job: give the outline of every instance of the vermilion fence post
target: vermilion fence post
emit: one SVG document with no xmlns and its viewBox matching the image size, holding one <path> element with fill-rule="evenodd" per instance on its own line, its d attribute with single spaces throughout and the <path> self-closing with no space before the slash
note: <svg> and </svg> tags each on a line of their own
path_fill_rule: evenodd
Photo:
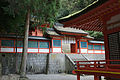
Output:
<svg viewBox="0 0 120 80">
<path fill-rule="evenodd" d="M 95 75 L 94 76 L 94 80 L 99 80 L 99 76 Z"/>
<path fill-rule="evenodd" d="M 77 61 L 77 68 L 79 71 L 79 61 Z"/>
<path fill-rule="evenodd" d="M 80 75 L 81 74 L 77 73 L 77 80 L 80 80 Z"/>
</svg>

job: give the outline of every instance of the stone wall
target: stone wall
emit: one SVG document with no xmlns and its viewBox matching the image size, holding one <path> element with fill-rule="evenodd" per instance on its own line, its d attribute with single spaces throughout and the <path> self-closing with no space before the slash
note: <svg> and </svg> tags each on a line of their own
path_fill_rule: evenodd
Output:
<svg viewBox="0 0 120 80">
<path fill-rule="evenodd" d="M 32 74 L 36 73 L 45 74 L 47 72 L 50 74 L 58 73 L 62 73 L 65 72 L 65 54 L 61 53 L 53 53 L 49 54 L 49 57 L 48 54 L 42 54 L 32 53 L 28 53 L 27 62 L 27 73 L 31 74 L 32 72 Z M 19 73 L 20 66 L 21 62 L 21 58 L 22 54 L 18 53 L 19 54 L 11 53 L 2 53 L 2 67 L 3 71 L 2 69 L 2 74 L 12 74 Z"/>
<path fill-rule="evenodd" d="M 3 71 L 2 69 L 2 74 L 13 74 L 17 72 L 18 74 L 19 72 L 21 61 L 21 56 L 23 56 L 19 53 L 17 54 L 11 53 L 3 53 L 2 56 L 2 67 Z M 34 53 L 29 53 L 27 59 L 27 73 L 46 73 L 46 66 L 47 54 L 38 54 L 36 53 L 32 54 Z"/>
<path fill-rule="evenodd" d="M 16 63 L 15 65 L 16 61 L 15 57 L 16 55 L 12 53 L 3 53 L 2 56 L 2 74 L 8 74 L 13 73 L 13 75 L 16 71 L 16 66 L 15 68 Z"/>
<path fill-rule="evenodd" d="M 49 54 L 49 62 L 48 73 L 53 74 L 60 73 L 64 73 L 65 71 L 65 54 L 61 53 L 53 53 Z"/>
<path fill-rule="evenodd" d="M 35 73 L 44 74 L 48 73 L 49 74 L 64 73 L 64 72 L 69 73 L 71 73 L 74 67 L 72 63 L 71 64 L 71 59 L 72 61 L 81 60 L 79 61 L 83 60 L 81 61 L 92 60 L 103 60 L 105 59 L 105 55 L 99 54 L 82 54 L 82 55 L 80 54 L 65 54 L 67 55 L 69 56 L 69 58 L 65 56 L 66 55 L 62 53 L 56 53 L 44 54 L 32 53 L 28 53 L 27 62 L 27 73 L 33 74 Z M 21 53 L 16 54 L 14 53 L 2 53 L 2 74 L 12 74 L 19 73 L 20 66 L 21 62 L 21 55 L 22 57 Z"/>
<path fill-rule="evenodd" d="M 66 53 L 65 58 L 65 69 L 66 73 L 71 74 L 72 74 L 72 72 L 75 68 L 75 64 L 73 60 L 72 61 L 71 57 L 69 57 Z"/>
</svg>

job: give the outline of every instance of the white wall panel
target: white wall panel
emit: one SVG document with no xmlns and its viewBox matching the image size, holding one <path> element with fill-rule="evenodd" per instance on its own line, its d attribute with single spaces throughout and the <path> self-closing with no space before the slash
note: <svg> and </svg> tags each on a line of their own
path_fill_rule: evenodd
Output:
<svg viewBox="0 0 120 80">
<path fill-rule="evenodd" d="M 17 48 L 17 52 L 22 52 L 24 50 L 21 48 Z M 15 51 L 16 53 L 16 48 Z"/>
<path fill-rule="evenodd" d="M 28 52 L 38 52 L 38 49 L 28 49 Z"/>
<path fill-rule="evenodd" d="M 102 53 L 105 53 L 105 51 L 102 51 Z"/>
<path fill-rule="evenodd" d="M 101 53 L 101 51 L 94 51 L 94 53 Z"/>
<path fill-rule="evenodd" d="M 87 53 L 87 49 L 81 49 L 81 53 Z"/>
<path fill-rule="evenodd" d="M 93 50 L 88 50 L 88 53 L 94 53 Z"/>
<path fill-rule="evenodd" d="M 49 53 L 49 49 L 39 49 L 39 52 L 42 52 Z"/>
<path fill-rule="evenodd" d="M 14 52 L 14 48 L 1 48 L 1 52 Z"/>
<path fill-rule="evenodd" d="M 61 48 L 53 48 L 53 52 L 61 52 Z"/>
</svg>

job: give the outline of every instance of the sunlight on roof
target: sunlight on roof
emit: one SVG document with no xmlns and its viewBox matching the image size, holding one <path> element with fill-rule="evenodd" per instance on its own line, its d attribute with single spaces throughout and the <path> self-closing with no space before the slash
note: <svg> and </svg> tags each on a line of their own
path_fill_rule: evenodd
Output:
<svg viewBox="0 0 120 80">
<path fill-rule="evenodd" d="M 95 1 L 91 4 L 81 10 L 76 12 L 72 14 L 70 14 L 67 16 L 60 18 L 59 20 L 65 19 L 75 15 L 81 12 L 91 6 L 99 1 L 100 0 L 97 0 Z"/>
</svg>

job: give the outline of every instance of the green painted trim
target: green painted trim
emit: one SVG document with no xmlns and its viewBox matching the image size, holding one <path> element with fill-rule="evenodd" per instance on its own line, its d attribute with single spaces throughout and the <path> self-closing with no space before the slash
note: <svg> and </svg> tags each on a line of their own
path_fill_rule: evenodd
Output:
<svg viewBox="0 0 120 80">
<path fill-rule="evenodd" d="M 79 71 L 90 72 L 103 73 L 116 74 L 120 74 L 120 72 L 113 72 L 105 71 L 101 71 L 89 70 L 76 70 L 78 69 L 74 70 L 75 71 Z"/>
<path fill-rule="evenodd" d="M 83 11 L 94 4 L 98 2 L 100 0 L 97 0 L 95 1 L 91 4 L 81 10 L 76 12 L 72 14 L 70 14 L 67 16 L 60 18 L 59 20 L 65 19 L 75 15 Z"/>
</svg>

